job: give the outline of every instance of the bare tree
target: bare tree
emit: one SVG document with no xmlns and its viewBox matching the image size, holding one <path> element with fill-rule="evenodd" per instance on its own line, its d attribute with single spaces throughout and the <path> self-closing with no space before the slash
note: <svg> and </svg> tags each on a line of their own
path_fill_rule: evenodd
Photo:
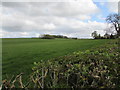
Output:
<svg viewBox="0 0 120 90">
<path fill-rule="evenodd" d="M 111 35 L 109 34 L 116 35 L 116 30 L 112 29 L 115 27 L 113 26 L 111 26 L 104 29 L 104 30 L 107 34 Z"/>
<path fill-rule="evenodd" d="M 118 14 L 111 14 L 109 15 L 108 15 L 106 19 L 107 23 L 111 24 L 113 26 L 110 28 L 114 27 L 116 32 L 119 37 L 120 35 L 120 15 Z"/>
</svg>

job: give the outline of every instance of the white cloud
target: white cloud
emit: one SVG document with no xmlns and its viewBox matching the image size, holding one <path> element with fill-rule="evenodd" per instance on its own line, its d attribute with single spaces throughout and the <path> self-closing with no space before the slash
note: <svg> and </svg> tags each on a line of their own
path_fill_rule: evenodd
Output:
<svg viewBox="0 0 120 90">
<path fill-rule="evenodd" d="M 39 36 L 39 34 L 49 33 L 50 34 L 61 34 L 70 36 L 85 37 L 90 37 L 90 35 L 92 32 L 92 31 L 96 30 L 102 34 L 104 33 L 100 31 L 105 28 L 105 24 L 103 23 L 98 22 L 94 21 L 91 21 L 91 15 L 99 12 L 99 8 L 91 1 L 93 0 L 88 0 L 86 3 L 84 0 L 80 1 L 82 2 L 73 0 L 73 2 L 61 2 L 57 3 L 53 2 L 46 2 L 48 3 L 42 2 L 43 3 L 35 2 L 30 3 L 28 2 L 18 2 L 20 3 L 13 2 L 15 3 L 9 2 L 4 2 L 3 5 L 2 19 L 3 25 L 3 37 L 28 37 Z"/>
<path fill-rule="evenodd" d="M 118 13 L 118 2 L 109 2 L 107 6 L 108 6 L 109 10 L 114 13 Z"/>
<path fill-rule="evenodd" d="M 120 0 L 92 0 L 95 2 L 118 2 Z"/>
<path fill-rule="evenodd" d="M 55 29 L 55 25 L 51 23 L 49 24 L 45 24 L 43 25 L 44 29 L 52 30 Z"/>
<path fill-rule="evenodd" d="M 107 18 L 102 16 L 103 15 L 98 15 L 97 18 L 101 20 L 105 20 Z"/>
<path fill-rule="evenodd" d="M 24 36 L 28 35 L 28 33 L 26 32 L 21 32 L 21 35 Z"/>
</svg>

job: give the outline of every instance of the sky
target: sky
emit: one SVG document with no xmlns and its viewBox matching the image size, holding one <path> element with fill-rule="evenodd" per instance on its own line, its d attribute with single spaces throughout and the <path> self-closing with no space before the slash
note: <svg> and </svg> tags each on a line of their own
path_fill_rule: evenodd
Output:
<svg viewBox="0 0 120 90">
<path fill-rule="evenodd" d="M 38 37 L 43 34 L 61 35 L 65 35 L 69 37 L 86 38 L 91 38 L 91 33 L 94 31 L 96 31 L 102 35 L 104 35 L 106 27 L 107 28 L 108 28 L 108 24 L 106 23 L 105 18 L 110 14 L 114 13 L 118 13 L 118 1 L 120 0 L 100 0 L 102 1 L 94 0 L 67 0 L 62 1 L 62 0 L 58 2 L 53 0 L 49 1 L 49 2 L 45 0 L 46 1 L 36 0 L 32 1 L 28 0 L 26 2 L 21 0 L 17 1 L 13 0 L 5 0 L 3 1 L 2 1 L 0 9 L 0 16 L 1 20 L 0 21 L 1 25 L 0 30 L 0 37 L 7 38 L 19 38 Z"/>
</svg>

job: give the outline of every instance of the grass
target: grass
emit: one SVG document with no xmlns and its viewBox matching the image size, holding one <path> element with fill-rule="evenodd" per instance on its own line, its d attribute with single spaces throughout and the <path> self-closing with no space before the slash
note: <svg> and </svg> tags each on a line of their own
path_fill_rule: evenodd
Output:
<svg viewBox="0 0 120 90">
<path fill-rule="evenodd" d="M 57 57 L 62 56 L 73 53 L 73 52 L 78 51 L 83 51 L 91 48 L 96 47 L 105 43 L 111 40 L 81 40 L 63 39 L 33 39 L 21 38 L 17 38 L 15 39 L 2 39 L 2 59 L 3 79 L 4 79 L 6 74 L 9 75 L 16 75 L 22 72 L 26 74 L 24 75 L 29 75 L 31 73 L 31 69 L 33 66 L 33 62 L 39 62 L 41 60 L 46 60 Z"/>
</svg>

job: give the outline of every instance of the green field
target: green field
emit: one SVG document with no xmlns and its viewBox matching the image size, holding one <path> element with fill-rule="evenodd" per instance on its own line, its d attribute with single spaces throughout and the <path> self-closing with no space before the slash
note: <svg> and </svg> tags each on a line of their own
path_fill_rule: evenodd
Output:
<svg viewBox="0 0 120 90">
<path fill-rule="evenodd" d="M 11 75 L 15 75 L 20 73 L 23 72 L 27 75 L 30 74 L 31 70 L 31 67 L 33 67 L 33 62 L 39 62 L 41 60 L 46 60 L 57 57 L 62 56 L 73 53 L 73 52 L 78 51 L 83 51 L 91 48 L 96 47 L 105 43 L 111 40 L 94 40 L 84 39 L 80 40 L 66 39 L 36 39 L 18 38 L 16 39 L 2 39 L 2 60 L 3 78 L 4 78 L 6 74 Z"/>
</svg>

